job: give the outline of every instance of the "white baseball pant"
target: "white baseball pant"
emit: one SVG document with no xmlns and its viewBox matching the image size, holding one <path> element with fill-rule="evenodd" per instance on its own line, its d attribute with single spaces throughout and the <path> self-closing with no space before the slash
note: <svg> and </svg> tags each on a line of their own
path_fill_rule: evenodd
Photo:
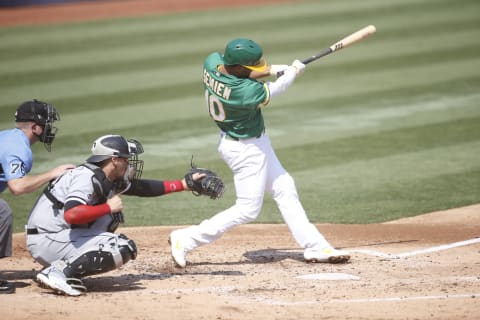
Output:
<svg viewBox="0 0 480 320">
<path fill-rule="evenodd" d="M 225 232 L 238 225 L 250 222 L 257 218 L 261 210 L 265 191 L 271 193 L 282 215 L 294 238 L 302 248 L 324 247 L 329 245 L 323 236 L 309 220 L 299 200 L 294 180 L 281 164 L 272 148 L 269 137 L 265 134 L 258 138 L 242 139 L 238 141 L 231 140 L 222 133 L 219 141 L 218 150 L 221 156 L 233 172 L 237 198 L 235 204 L 231 207 L 202 222 L 198 225 L 180 230 L 184 247 L 189 251 L 201 245 L 210 243 L 221 237 Z"/>
</svg>

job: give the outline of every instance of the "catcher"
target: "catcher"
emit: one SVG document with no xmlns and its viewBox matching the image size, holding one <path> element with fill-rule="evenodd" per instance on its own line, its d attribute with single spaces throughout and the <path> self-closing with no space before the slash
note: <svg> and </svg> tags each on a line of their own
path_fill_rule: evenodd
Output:
<svg viewBox="0 0 480 320">
<path fill-rule="evenodd" d="M 34 279 L 41 285 L 51 289 L 57 293 L 72 296 L 80 295 L 87 290 L 80 278 L 111 271 L 136 258 L 137 250 L 135 242 L 124 235 L 115 233 L 118 225 L 124 221 L 121 194 L 148 197 L 160 196 L 168 193 L 191 190 L 198 195 L 205 194 L 213 198 L 221 196 L 224 190 L 223 183 L 213 172 L 196 168 L 192 168 L 182 180 L 154 180 L 140 179 L 143 168 L 143 161 L 137 158 L 143 151 L 143 147 L 138 141 L 117 135 L 106 135 L 95 140 L 91 149 L 92 153 L 85 163 L 67 172 L 50 182 L 38 199 L 29 216 L 26 228 L 28 249 L 33 258 L 45 267 Z"/>
</svg>

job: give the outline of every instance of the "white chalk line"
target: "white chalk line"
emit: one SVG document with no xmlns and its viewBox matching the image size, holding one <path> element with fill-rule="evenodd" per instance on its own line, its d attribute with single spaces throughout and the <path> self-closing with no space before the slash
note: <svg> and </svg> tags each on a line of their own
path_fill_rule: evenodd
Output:
<svg viewBox="0 0 480 320">
<path fill-rule="evenodd" d="M 386 297 L 372 298 L 333 299 L 322 300 L 324 299 L 300 301 L 288 301 L 269 298 L 261 296 L 256 296 L 250 297 L 237 295 L 238 291 L 242 289 L 241 287 L 233 286 L 213 286 L 209 287 L 190 288 L 174 289 L 156 289 L 139 292 L 143 295 L 175 295 L 198 294 L 212 294 L 233 295 L 233 297 L 236 302 L 250 303 L 261 303 L 267 305 L 282 305 L 286 306 L 305 305 L 333 303 L 354 303 L 377 302 L 396 302 L 415 301 L 428 300 L 451 299 L 480 298 L 480 293 L 451 294 L 437 295 L 411 296 Z M 139 295 L 138 291 L 126 291 L 125 293 Z"/>
<path fill-rule="evenodd" d="M 341 299 L 333 300 L 330 302 L 345 302 L 349 303 L 374 302 L 378 302 L 401 301 L 411 301 L 424 300 L 447 299 L 472 298 L 480 298 L 480 293 L 472 293 L 470 294 L 459 294 L 451 295 L 447 294 L 443 295 L 430 295 L 426 296 L 398 297 L 371 298 L 349 299 Z"/>
<path fill-rule="evenodd" d="M 411 257 L 417 255 L 435 252 L 446 250 L 458 247 L 465 246 L 473 244 L 480 243 L 480 238 L 476 238 L 467 240 L 448 244 L 427 248 L 399 254 L 391 254 L 373 250 L 364 249 L 350 250 L 353 252 L 362 253 L 379 257 L 389 259 L 397 259 Z"/>
<path fill-rule="evenodd" d="M 244 297 L 244 300 L 250 300 L 251 303 L 261 303 L 269 305 L 289 305 L 287 306 L 303 305 L 335 303 L 351 303 L 386 302 L 393 302 L 416 301 L 427 300 L 450 299 L 480 298 L 480 293 L 467 293 L 465 294 L 454 294 L 417 296 L 405 296 L 393 297 L 371 298 L 347 299 L 314 300 L 306 301 L 295 301 L 295 302 L 272 299 L 258 296 L 253 298 L 248 298 Z"/>
<path fill-rule="evenodd" d="M 240 287 L 232 286 L 213 286 L 209 287 L 184 288 L 170 289 L 157 289 L 143 290 L 139 291 L 139 290 L 126 291 L 123 293 L 139 295 L 137 294 L 148 295 L 152 294 L 157 295 L 179 295 L 184 294 L 182 295 L 193 294 L 203 294 L 208 293 L 223 294 L 233 292 L 240 289 Z"/>
</svg>

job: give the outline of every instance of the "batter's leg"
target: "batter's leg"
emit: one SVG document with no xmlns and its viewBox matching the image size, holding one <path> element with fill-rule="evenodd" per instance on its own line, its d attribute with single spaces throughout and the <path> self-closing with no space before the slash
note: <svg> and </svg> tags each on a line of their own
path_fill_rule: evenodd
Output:
<svg viewBox="0 0 480 320">
<path fill-rule="evenodd" d="M 269 139 L 266 139 L 263 147 L 268 159 L 267 191 L 271 193 L 284 219 L 297 243 L 303 248 L 309 248 L 329 245 L 327 241 L 314 225 L 310 222 L 302 205 L 299 199 L 296 187 L 293 179 L 287 171 L 283 168 L 272 147 Z"/>
<path fill-rule="evenodd" d="M 170 242 L 173 257 L 178 266 L 185 267 L 186 263 L 186 256 L 187 252 L 199 246 L 211 243 L 219 238 L 227 231 L 238 225 L 247 223 L 256 219 L 260 212 L 263 202 L 267 171 L 265 154 L 262 149 L 252 143 L 247 143 L 237 142 L 223 139 L 219 145 L 219 151 L 221 155 L 234 174 L 234 181 L 237 197 L 235 205 L 223 211 L 218 213 L 211 218 L 203 221 L 198 225 L 183 229 L 173 231 L 170 236 Z"/>
</svg>

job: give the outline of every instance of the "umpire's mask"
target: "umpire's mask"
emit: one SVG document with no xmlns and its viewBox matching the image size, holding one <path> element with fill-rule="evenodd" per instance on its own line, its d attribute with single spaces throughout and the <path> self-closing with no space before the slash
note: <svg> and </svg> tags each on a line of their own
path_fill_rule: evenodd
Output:
<svg viewBox="0 0 480 320">
<path fill-rule="evenodd" d="M 34 122 L 43 128 L 41 135 L 38 135 L 39 140 L 44 143 L 45 148 L 49 153 L 51 150 L 51 145 L 59 128 L 54 127 L 53 125 L 55 121 L 60 120 L 60 116 L 58 112 L 52 104 L 47 103 L 34 99 L 22 103 L 17 109 L 15 116 L 15 122 Z"/>
</svg>

